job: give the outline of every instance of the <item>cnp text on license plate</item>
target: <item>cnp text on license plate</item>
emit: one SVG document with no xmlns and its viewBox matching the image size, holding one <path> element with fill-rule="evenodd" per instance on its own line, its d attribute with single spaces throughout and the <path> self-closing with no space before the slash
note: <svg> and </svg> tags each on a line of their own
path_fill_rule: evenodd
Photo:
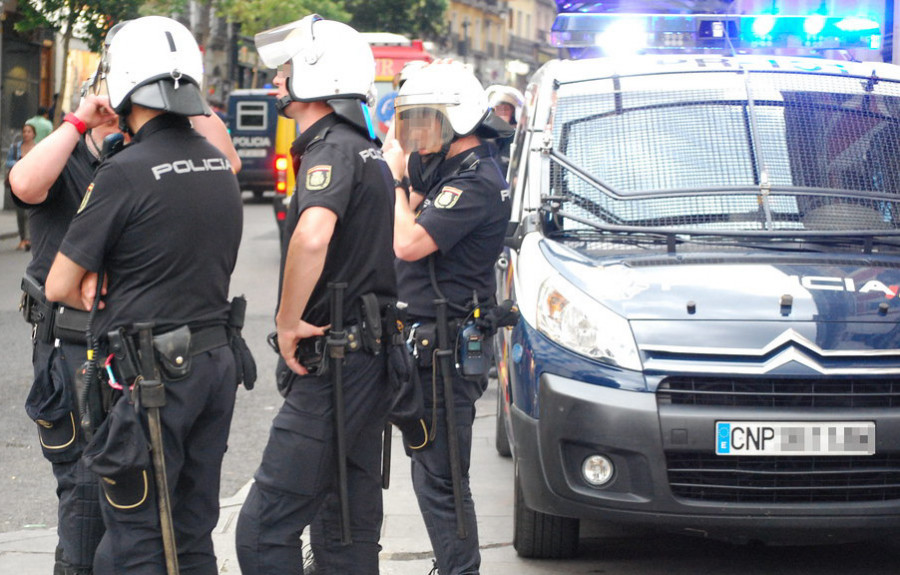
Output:
<svg viewBox="0 0 900 575">
<path fill-rule="evenodd" d="M 780 456 L 827 455 L 871 455 L 875 453 L 875 422 L 782 422 L 760 421 L 716 421 L 716 455 L 757 455 Z"/>
</svg>

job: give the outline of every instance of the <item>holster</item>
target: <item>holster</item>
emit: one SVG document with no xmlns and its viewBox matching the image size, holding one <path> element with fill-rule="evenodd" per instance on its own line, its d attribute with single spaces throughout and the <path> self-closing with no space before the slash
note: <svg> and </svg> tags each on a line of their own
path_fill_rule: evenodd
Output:
<svg viewBox="0 0 900 575">
<path fill-rule="evenodd" d="M 379 355 L 384 352 L 383 332 L 382 321 L 382 308 L 379 303 L 377 295 L 370 292 L 361 296 L 361 334 L 363 348 L 374 355 Z"/>
<path fill-rule="evenodd" d="M 34 341 L 53 342 L 53 325 L 54 321 L 53 304 L 46 299 L 42 286 L 36 279 L 26 274 L 21 280 L 22 298 L 20 304 L 20 309 L 26 322 L 33 324 L 34 328 L 33 337 Z"/>
</svg>

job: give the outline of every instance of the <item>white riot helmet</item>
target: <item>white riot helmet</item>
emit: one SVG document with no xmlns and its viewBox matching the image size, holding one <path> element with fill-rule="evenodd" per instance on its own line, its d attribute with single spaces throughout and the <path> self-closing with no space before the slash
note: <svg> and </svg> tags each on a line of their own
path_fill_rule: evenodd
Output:
<svg viewBox="0 0 900 575">
<path fill-rule="evenodd" d="M 512 125 L 517 122 L 519 113 L 524 103 L 524 97 L 520 91 L 514 87 L 503 85 L 491 85 L 486 90 L 491 108 L 495 110 L 499 104 L 508 104 L 513 108 Z"/>
<path fill-rule="evenodd" d="M 483 124 L 489 111 L 487 98 L 483 87 L 471 71 L 462 64 L 457 62 L 431 64 L 417 71 L 401 88 L 395 101 L 395 130 L 401 145 L 407 152 L 433 153 L 450 144 L 454 139 L 472 134 Z"/>
<path fill-rule="evenodd" d="M 421 60 L 414 60 L 405 63 L 398 75 L 396 83 L 396 89 L 400 89 L 417 71 L 428 65 L 428 62 Z"/>
<path fill-rule="evenodd" d="M 283 67 L 287 88 L 292 100 L 304 102 L 340 99 L 357 99 L 365 102 L 374 97 L 375 61 L 371 48 L 362 35 L 348 25 L 335 21 L 325 20 L 315 13 L 297 21 L 256 34 L 255 44 L 261 60 L 269 68 Z"/>
<path fill-rule="evenodd" d="M 202 96 L 201 87 L 203 75 L 202 55 L 193 34 L 180 23 L 172 19 L 159 16 L 148 16 L 126 22 L 121 28 L 117 29 L 109 43 L 105 64 L 108 68 L 106 82 L 111 105 L 119 115 L 127 114 L 132 103 L 149 108 L 187 116 L 211 113 Z"/>
</svg>

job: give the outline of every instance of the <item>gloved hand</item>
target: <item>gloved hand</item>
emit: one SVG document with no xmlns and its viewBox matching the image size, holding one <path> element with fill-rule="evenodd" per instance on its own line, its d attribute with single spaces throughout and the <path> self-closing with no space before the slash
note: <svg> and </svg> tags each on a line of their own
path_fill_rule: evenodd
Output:
<svg viewBox="0 0 900 575">
<path fill-rule="evenodd" d="M 492 337 L 501 327 L 512 327 L 518 322 L 520 315 L 517 305 L 511 300 L 506 300 L 492 308 L 482 316 L 477 319 L 475 323 L 486 337 Z"/>
</svg>

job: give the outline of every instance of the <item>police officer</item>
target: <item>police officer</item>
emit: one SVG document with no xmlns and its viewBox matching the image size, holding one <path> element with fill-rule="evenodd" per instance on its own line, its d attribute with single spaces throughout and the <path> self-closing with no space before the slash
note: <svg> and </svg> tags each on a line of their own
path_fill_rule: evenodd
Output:
<svg viewBox="0 0 900 575">
<path fill-rule="evenodd" d="M 408 303 L 409 319 L 417 333 L 434 333 L 437 299 L 449 301 L 450 339 L 457 342 L 454 327 L 470 316 L 474 307 L 488 307 L 493 301 L 495 286 L 493 267 L 502 245 L 511 210 L 504 178 L 485 138 L 498 137 L 501 124 L 495 125 L 489 110 L 486 95 L 477 79 L 461 63 L 435 63 L 417 72 L 401 89 L 395 103 L 397 143 L 384 151 L 394 177 L 399 180 L 404 174 L 404 152 L 411 152 L 407 165 L 411 189 L 401 182 L 397 186 L 394 239 L 400 300 Z M 417 445 L 409 442 L 413 484 L 441 575 L 478 573 L 480 562 L 476 518 L 468 480 L 474 405 L 486 387 L 486 374 L 467 379 L 453 369 L 452 380 L 461 480 L 461 492 L 465 523 L 465 538 L 461 538 L 455 510 L 452 469 L 443 395 L 435 392 L 430 352 L 425 338 L 416 336 L 420 377 L 427 415 L 436 403 L 438 416 L 428 424 L 434 431 L 434 442 Z"/>
<path fill-rule="evenodd" d="M 269 440 L 238 520 L 236 538 L 239 563 L 244 575 L 303 573 L 300 534 L 308 524 L 318 573 L 349 574 L 378 574 L 379 541 L 382 519 L 381 440 L 389 399 L 384 352 L 356 344 L 371 323 L 360 316 L 373 317 L 371 295 L 381 301 L 396 299 L 391 224 L 395 199 L 389 171 L 375 143 L 365 104 L 373 86 L 375 69 L 371 49 L 359 33 L 343 24 L 313 16 L 256 35 L 256 47 L 263 62 L 279 70 L 275 81 L 282 113 L 296 120 L 301 134 L 291 147 L 298 185 L 288 211 L 280 300 L 276 318 L 277 338 L 281 359 L 279 387 L 286 400 L 272 423 Z M 342 382 L 335 382 L 334 363 L 322 373 L 322 342 L 328 326 L 338 320 L 330 314 L 330 283 L 345 283 L 342 312 L 350 343 L 342 363 Z M 336 471 L 338 431 L 345 437 L 350 543 L 343 547 Z M 334 384 L 342 385 L 345 429 L 335 428 Z"/>
<path fill-rule="evenodd" d="M 524 102 L 524 98 L 521 92 L 512 86 L 500 85 L 491 85 L 486 90 L 490 105 L 495 115 L 503 119 L 514 128 L 518 122 L 518 118 Z M 510 158 L 513 135 L 497 138 L 495 142 L 498 148 L 498 156 L 499 164 L 503 173 L 507 174 Z"/>
<path fill-rule="evenodd" d="M 172 344 L 142 353 L 146 363 L 159 356 L 147 378 L 163 378 L 165 405 L 159 409 L 167 483 L 171 492 L 171 516 L 181 574 L 216 574 L 217 568 L 211 537 L 219 513 L 219 477 L 234 404 L 237 375 L 225 327 L 229 315 L 228 290 L 242 232 L 242 207 L 239 186 L 226 157 L 191 127 L 188 117 L 210 113 L 201 95 L 202 57 L 191 32 L 170 18 L 152 16 L 129 21 L 117 33 L 109 45 L 107 81 L 110 105 L 119 116 L 121 127 L 132 135 L 132 143 L 103 163 L 83 199 L 50 270 L 46 285 L 47 298 L 87 310 L 97 288 L 105 295 L 93 324 L 94 333 L 107 334 L 120 327 L 125 338 L 132 338 L 137 322 L 153 322 L 153 340 Z M 101 478 L 101 508 L 106 531 L 95 556 L 95 575 L 163 573 L 164 556 L 159 511 L 149 495 L 157 492 L 149 473 Z M 127 400 L 140 396 L 135 406 L 146 429 L 148 411 L 143 396 L 137 392 L 121 396 L 107 422 L 124 406 L 123 413 L 134 412 Z M 97 273 L 105 271 L 105 287 L 97 287 Z M 123 444 L 141 439 L 138 431 Z M 113 369 L 122 369 L 117 357 Z"/>
<path fill-rule="evenodd" d="M 27 288 L 36 292 L 26 296 L 28 320 L 35 324 L 32 359 L 35 376 L 33 392 L 29 394 L 28 412 L 39 420 L 38 429 L 43 452 L 51 464 L 57 482 L 58 512 L 58 541 L 54 575 L 90 575 L 95 550 L 103 531 L 95 476 L 86 469 L 80 457 L 87 438 L 82 426 L 81 407 L 85 402 L 74 385 L 87 354 L 84 339 L 53 333 L 51 324 L 55 310 L 42 301 L 39 293 L 60 243 L 99 162 L 99 153 L 104 137 L 118 131 L 117 118 L 105 99 L 91 95 L 84 99 L 74 113 L 67 116 L 62 124 L 13 167 L 9 177 L 14 201 L 30 211 L 31 236 L 33 241 L 32 259 L 26 270 Z M 51 421 L 46 418 L 40 405 L 41 387 L 52 383 L 49 378 L 54 364 L 67 374 L 59 383 L 66 406 L 61 420 Z M 95 412 L 93 424 L 100 424 Z M 66 310 L 71 317 L 76 310 Z"/>
</svg>

